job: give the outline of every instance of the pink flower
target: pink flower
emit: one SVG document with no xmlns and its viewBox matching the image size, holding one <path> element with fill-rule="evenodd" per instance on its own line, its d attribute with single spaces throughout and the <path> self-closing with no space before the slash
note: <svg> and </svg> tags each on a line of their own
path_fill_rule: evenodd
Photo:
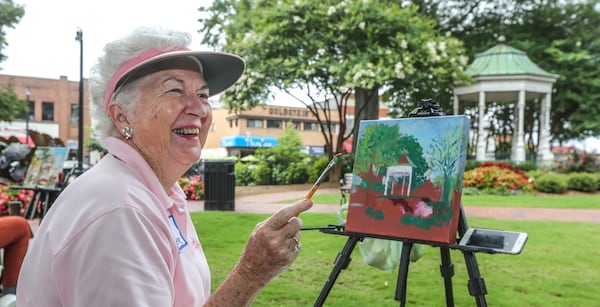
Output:
<svg viewBox="0 0 600 307">
<path fill-rule="evenodd" d="M 421 201 L 415 205 L 414 215 L 420 217 L 424 218 L 428 217 L 432 215 L 433 209 L 423 201 Z"/>
</svg>

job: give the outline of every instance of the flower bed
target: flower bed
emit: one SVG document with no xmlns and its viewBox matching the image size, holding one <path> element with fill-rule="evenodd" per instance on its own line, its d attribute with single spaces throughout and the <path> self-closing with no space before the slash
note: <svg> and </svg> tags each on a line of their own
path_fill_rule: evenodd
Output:
<svg viewBox="0 0 600 307">
<path fill-rule="evenodd" d="M 188 200 L 204 200 L 204 187 L 203 182 L 199 176 L 194 176 L 192 177 L 181 177 L 178 181 L 186 196 Z"/>
<path fill-rule="evenodd" d="M 463 186 L 466 190 L 466 194 L 470 193 L 469 189 L 484 193 L 507 195 L 521 193 L 530 193 L 534 188 L 534 183 L 522 171 L 504 163 L 484 163 L 476 168 L 465 172 Z"/>
<path fill-rule="evenodd" d="M 8 185 L 0 185 L 0 216 L 9 215 L 9 203 L 15 201 L 21 202 L 20 214 L 23 215 L 24 213 L 25 207 L 29 202 L 33 194 L 33 191 L 29 190 L 10 189 Z"/>
</svg>

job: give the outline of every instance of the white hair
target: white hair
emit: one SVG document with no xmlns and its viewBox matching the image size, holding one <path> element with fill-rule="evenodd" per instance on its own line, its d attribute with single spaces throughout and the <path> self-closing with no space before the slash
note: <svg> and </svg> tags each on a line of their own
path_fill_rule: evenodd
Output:
<svg viewBox="0 0 600 307">
<path fill-rule="evenodd" d="M 188 33 L 159 27 L 140 27 L 127 35 L 106 45 L 103 53 L 92 68 L 89 77 L 89 87 L 91 110 L 91 114 L 96 123 L 95 132 L 101 141 L 106 137 L 116 132 L 116 128 L 104 107 L 104 96 L 108 85 L 114 73 L 127 61 L 148 50 L 155 49 L 170 49 L 188 47 L 191 42 L 191 37 Z M 125 84 L 114 98 L 114 103 L 118 104 L 130 114 L 134 114 L 138 101 L 139 86 L 142 80 L 136 80 Z"/>
</svg>

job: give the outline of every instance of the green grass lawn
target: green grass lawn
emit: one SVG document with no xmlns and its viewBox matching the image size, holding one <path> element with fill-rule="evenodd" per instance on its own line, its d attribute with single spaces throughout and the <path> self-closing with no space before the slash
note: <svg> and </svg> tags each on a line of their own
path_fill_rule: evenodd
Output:
<svg viewBox="0 0 600 307">
<path fill-rule="evenodd" d="M 561 195 L 560 196 L 552 195 L 534 195 L 512 195 L 508 196 L 482 195 L 473 196 L 469 195 L 462 195 L 463 206 L 494 206 L 517 207 L 544 208 L 577 208 L 600 209 L 600 194 Z M 341 199 L 340 194 L 315 194 L 312 199 L 315 204 L 340 204 Z M 292 203 L 300 198 L 295 199 L 283 200 L 279 203 Z"/>
<path fill-rule="evenodd" d="M 600 300 L 600 293 L 597 288 L 600 277 L 600 259 L 596 248 L 600 245 L 600 224 L 567 222 L 539 222 L 505 221 L 469 217 L 469 224 L 473 226 L 527 232 L 529 239 L 521 255 L 476 254 L 481 275 L 485 280 L 488 292 L 486 299 L 489 306 L 593 306 Z M 290 268 L 265 288 L 257 298 L 253 306 L 313 306 L 333 267 L 333 261 L 345 244 L 347 237 L 322 233 L 318 231 L 303 231 L 302 236 L 303 248 L 299 257 Z M 237 260 L 251 231 L 258 222 L 269 216 L 262 214 L 246 214 L 230 212 L 210 211 L 191 213 L 212 270 L 213 290 L 220 284 Z M 326 301 L 324 306 L 398 306 L 399 302 L 394 300 L 397 272 L 388 273 L 367 265 L 362 261 L 358 246 L 354 250 L 351 265 L 342 271 Z M 443 281 L 439 271 L 440 255 L 438 248 L 426 246 L 423 257 L 410 265 L 406 300 L 408 306 L 445 306 L 445 295 Z M 476 306 L 474 298 L 468 294 L 467 284 L 468 278 L 464 260 L 460 251 L 452 251 L 452 259 L 455 265 L 455 275 L 453 279 L 455 306 Z M 305 226 L 323 226 L 337 223 L 336 214 L 306 213 L 301 215 Z M 561 203 L 548 200 L 548 203 Z M 524 199 L 518 195 L 515 199 Z"/>
</svg>

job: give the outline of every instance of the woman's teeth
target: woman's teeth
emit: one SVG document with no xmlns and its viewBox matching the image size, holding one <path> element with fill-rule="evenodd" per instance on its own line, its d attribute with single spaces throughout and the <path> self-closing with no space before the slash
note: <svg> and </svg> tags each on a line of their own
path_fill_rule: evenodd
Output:
<svg viewBox="0 0 600 307">
<path fill-rule="evenodd" d="M 198 128 L 180 128 L 176 129 L 171 130 L 177 134 L 186 135 L 199 135 L 200 131 L 200 129 Z"/>
</svg>

